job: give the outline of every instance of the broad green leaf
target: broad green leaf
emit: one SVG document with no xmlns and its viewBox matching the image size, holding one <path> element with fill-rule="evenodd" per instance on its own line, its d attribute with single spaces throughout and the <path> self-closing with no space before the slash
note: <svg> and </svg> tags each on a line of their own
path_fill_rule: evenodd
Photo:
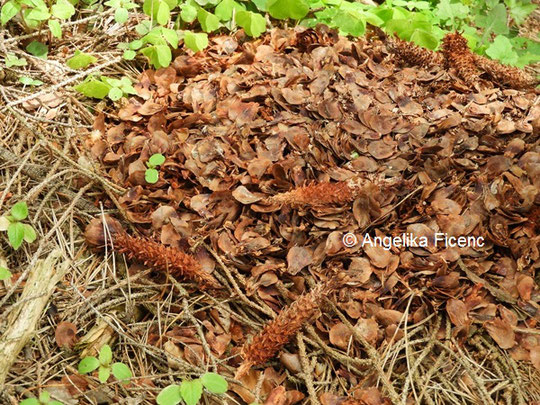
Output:
<svg viewBox="0 0 540 405">
<path fill-rule="evenodd" d="M 16 15 L 21 9 L 21 5 L 17 3 L 18 2 L 11 0 L 13 1 L 9 1 L 3 5 L 0 11 L 0 25 L 4 25 Z"/>
<path fill-rule="evenodd" d="M 243 28 L 247 35 L 253 37 L 257 37 L 266 31 L 266 20 L 261 14 L 248 11 L 238 11 L 235 18 L 238 25 Z"/>
<path fill-rule="evenodd" d="M 477 15 L 475 22 L 480 27 L 484 28 L 484 34 L 486 37 L 492 32 L 496 34 L 508 34 L 509 30 L 507 23 L 507 14 L 506 7 L 502 3 L 498 3 L 494 8 L 485 15 Z"/>
<path fill-rule="evenodd" d="M 36 398 L 29 398 L 22 401 L 21 401 L 19 405 L 40 405 L 40 401 Z"/>
<path fill-rule="evenodd" d="M 140 40 L 134 40 L 129 43 L 129 48 L 133 50 L 135 50 L 139 49 L 143 46 L 143 42 Z"/>
<path fill-rule="evenodd" d="M 70 68 L 75 69 L 82 69 L 97 61 L 97 58 L 92 55 L 85 53 L 81 52 L 80 50 L 76 50 L 74 55 L 65 62 Z"/>
<path fill-rule="evenodd" d="M 165 45 L 157 45 L 155 46 L 156 50 L 157 60 L 158 60 L 160 67 L 165 67 L 169 66 L 172 60 L 172 54 L 170 49 L 169 46 Z"/>
<path fill-rule="evenodd" d="M 365 21 L 362 16 L 358 12 L 354 11 L 343 11 L 339 10 L 341 11 L 332 19 L 332 23 L 337 27 L 343 32 L 350 35 L 357 37 L 364 34 L 365 30 Z"/>
<path fill-rule="evenodd" d="M 42 9 L 37 8 L 29 10 L 25 10 L 25 19 L 37 21 L 43 21 L 48 19 L 51 15 L 48 11 L 48 9 Z"/>
<path fill-rule="evenodd" d="M 181 402 L 182 397 L 180 391 L 180 386 L 176 385 L 169 385 L 162 390 L 157 397 L 156 401 L 158 405 L 176 405 Z"/>
<path fill-rule="evenodd" d="M 186 31 L 184 37 L 184 42 L 187 47 L 195 52 L 199 52 L 200 51 L 208 46 L 208 37 L 206 33 L 194 33 L 190 31 Z"/>
<path fill-rule="evenodd" d="M 149 158 L 148 163 L 147 163 L 149 167 L 155 167 L 161 165 L 165 162 L 165 156 L 161 154 L 157 153 L 159 154 L 154 154 Z"/>
<path fill-rule="evenodd" d="M 19 78 L 19 82 L 26 85 L 39 86 L 43 84 L 44 83 L 40 80 L 34 79 L 30 77 L 26 76 L 23 76 Z"/>
<path fill-rule="evenodd" d="M 99 99 L 105 98 L 108 94 L 111 86 L 101 81 L 94 78 L 86 80 L 73 88 L 79 92 L 88 97 Z"/>
<path fill-rule="evenodd" d="M 28 210 L 27 203 L 23 201 L 20 201 L 13 206 L 10 211 L 13 218 L 19 221 L 26 219 L 28 216 Z"/>
<path fill-rule="evenodd" d="M 124 24 L 128 19 L 129 17 L 129 13 L 127 9 L 125 8 L 120 7 L 115 10 L 115 21 L 120 24 Z"/>
<path fill-rule="evenodd" d="M 111 374 L 111 370 L 109 367 L 103 366 L 99 366 L 98 374 L 98 378 L 100 382 L 105 383 L 109 378 Z"/>
<path fill-rule="evenodd" d="M 230 21 L 233 14 L 233 10 L 236 10 L 237 13 L 241 11 L 245 10 L 245 8 L 242 4 L 238 3 L 234 0 L 223 0 L 215 7 L 214 14 L 222 21 Z"/>
<path fill-rule="evenodd" d="M 31 54 L 37 57 L 45 59 L 47 58 L 48 51 L 48 47 L 44 44 L 40 42 L 36 41 L 32 41 L 27 45 L 26 50 Z"/>
<path fill-rule="evenodd" d="M 518 56 L 514 49 L 513 50 L 512 44 L 508 38 L 502 35 L 498 35 L 490 46 L 486 50 L 486 54 L 492 58 L 500 61 L 505 64 L 513 65 L 517 63 L 518 59 Z"/>
<path fill-rule="evenodd" d="M 433 50 L 438 46 L 438 42 L 434 35 L 426 31 L 420 29 L 416 29 L 413 33 L 410 40 L 420 46 L 426 48 Z"/>
<path fill-rule="evenodd" d="M 255 5 L 259 11 L 266 12 L 268 11 L 268 1 L 270 0 L 252 0 L 252 3 L 255 4 Z"/>
<path fill-rule="evenodd" d="M 26 59 L 22 58 L 18 58 L 15 54 L 12 54 L 8 53 L 7 55 L 6 53 L 5 61 L 6 67 L 19 66 L 25 66 L 28 64 L 27 63 Z"/>
<path fill-rule="evenodd" d="M 92 356 L 88 356 L 83 358 L 80 362 L 78 366 L 78 372 L 81 374 L 86 374 L 91 372 L 95 370 L 99 367 L 100 363 L 98 359 L 96 357 Z"/>
<path fill-rule="evenodd" d="M 469 8 L 458 1 L 453 3 L 449 0 L 440 0 L 440 1 L 435 10 L 435 15 L 444 21 L 448 21 L 446 25 L 451 25 L 455 26 L 454 21 L 457 18 L 461 18 L 469 14 Z"/>
<path fill-rule="evenodd" d="M 221 25 L 218 18 L 213 14 L 208 12 L 200 7 L 197 13 L 197 18 L 202 28 L 206 32 L 212 32 L 218 29 Z"/>
<path fill-rule="evenodd" d="M 267 4 L 269 14 L 273 17 L 277 19 L 287 19 L 289 18 L 299 20 L 306 16 L 309 10 L 309 6 L 305 0 L 269 0 Z"/>
<path fill-rule="evenodd" d="M 109 91 L 108 96 L 112 101 L 116 101 L 120 100 L 123 96 L 123 93 L 121 89 L 117 87 L 112 87 Z"/>
<path fill-rule="evenodd" d="M 136 56 L 136 51 L 130 50 L 125 50 L 123 54 L 123 59 L 128 60 L 133 60 Z"/>
<path fill-rule="evenodd" d="M 22 223 L 18 222 L 14 222 L 9 225 L 8 230 L 8 239 L 11 246 L 16 250 L 20 247 L 23 241 L 24 237 L 24 227 Z"/>
<path fill-rule="evenodd" d="M 112 360 L 112 351 L 111 347 L 107 344 L 106 344 L 101 347 L 99 354 L 99 360 L 101 365 L 105 366 L 109 365 Z"/>
<path fill-rule="evenodd" d="M 119 362 L 115 362 L 111 367 L 112 373 L 117 380 L 122 381 L 130 379 L 132 377 L 132 373 L 129 367 L 123 363 Z"/>
<path fill-rule="evenodd" d="M 28 242 L 26 243 L 31 243 L 35 241 L 37 237 L 36 233 L 34 229 L 31 225 L 25 224 L 23 224 L 24 228 L 24 241 Z"/>
<path fill-rule="evenodd" d="M 3 267 L 0 266 L 0 280 L 5 280 L 11 278 L 12 274 L 7 268 Z"/>
<path fill-rule="evenodd" d="M 200 380 L 193 380 L 191 381 L 183 381 L 180 386 L 180 392 L 184 401 L 187 405 L 196 405 L 200 399 L 202 395 L 203 386 Z"/>
<path fill-rule="evenodd" d="M 135 30 L 140 36 L 145 35 L 150 31 L 151 27 L 151 23 L 149 20 L 145 20 L 135 26 Z"/>
<path fill-rule="evenodd" d="M 150 168 L 145 171 L 145 179 L 147 183 L 154 184 L 159 180 L 159 173 L 156 169 L 152 168 Z"/>
<path fill-rule="evenodd" d="M 516 0 L 504 0 L 505 4 L 508 6 L 508 10 L 510 14 L 514 21 L 517 25 L 521 25 L 533 11 L 537 8 L 537 4 L 532 4 L 529 2 L 523 2 Z"/>
<path fill-rule="evenodd" d="M 170 10 L 168 4 L 164 1 L 163 1 L 158 5 L 158 10 L 156 16 L 156 21 L 161 25 L 165 25 L 169 22 L 170 18 Z"/>
<path fill-rule="evenodd" d="M 143 12 L 147 15 L 153 18 L 154 18 L 157 13 L 158 8 L 161 1 L 159 0 L 145 0 L 143 4 Z"/>
<path fill-rule="evenodd" d="M 39 401 L 43 403 L 46 403 L 50 401 L 50 393 L 48 391 L 44 391 L 40 394 L 39 399 Z"/>
<path fill-rule="evenodd" d="M 189 3 L 185 3 L 180 6 L 181 10 L 180 15 L 182 20 L 189 23 L 193 22 L 197 17 L 197 8 Z"/>
<path fill-rule="evenodd" d="M 161 34 L 170 45 L 175 49 L 177 49 L 178 45 L 179 39 L 177 32 L 175 30 L 163 27 L 161 29 Z"/>
<path fill-rule="evenodd" d="M 53 15 L 58 18 L 61 19 L 68 19 L 72 17 L 75 13 L 75 9 L 73 5 L 67 0 L 57 0 L 56 4 L 53 5 L 51 9 Z"/>
<path fill-rule="evenodd" d="M 62 36 L 62 30 L 59 21 L 53 19 L 49 19 L 48 22 L 48 26 L 50 30 L 52 35 L 56 38 L 60 39 Z"/>
<path fill-rule="evenodd" d="M 222 394 L 228 391 L 228 384 L 226 380 L 220 375 L 216 373 L 211 372 L 207 372 L 200 377 L 200 379 L 204 387 L 210 392 L 216 394 Z"/>
</svg>

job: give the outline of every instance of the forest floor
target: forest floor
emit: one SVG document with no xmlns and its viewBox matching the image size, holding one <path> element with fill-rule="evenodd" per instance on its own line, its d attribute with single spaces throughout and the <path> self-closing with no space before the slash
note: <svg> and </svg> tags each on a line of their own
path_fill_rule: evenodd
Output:
<svg viewBox="0 0 540 405">
<path fill-rule="evenodd" d="M 0 345 L 32 301 L 46 296 L 34 330 L 28 317 L 29 340 L 6 371 L 0 404 L 13 404 L 46 390 L 64 404 L 153 404 L 162 387 L 214 370 L 228 379 L 230 388 L 225 396 L 205 396 L 204 403 L 317 404 L 532 404 L 540 402 L 540 251 L 540 98 L 536 89 L 517 90 L 488 85 L 468 86 L 451 69 L 411 67 L 393 57 L 378 39 L 350 41 L 325 31 L 274 30 L 254 42 L 240 35 L 212 37 L 209 48 L 195 56 L 180 49 L 171 68 L 140 72 L 122 58 L 116 44 L 129 38 L 129 29 L 114 24 L 111 13 L 89 16 L 96 24 L 93 38 L 75 29 L 49 50 L 47 61 L 25 55 L 32 66 L 30 74 L 46 83 L 41 88 L 22 87 L 5 68 L 0 84 L 0 213 L 4 214 L 18 201 L 26 201 L 30 210 L 28 221 L 38 232 L 37 240 L 14 251 L 2 236 L 0 260 L 14 275 L 0 284 Z M 335 279 L 340 272 L 348 275 L 339 288 L 320 299 L 320 312 L 278 353 L 235 380 L 245 342 L 302 294 Z M 69 89 L 84 75 L 63 65 L 68 46 L 92 52 L 101 61 L 88 71 L 133 78 L 138 95 L 116 104 L 90 101 Z M 128 258 L 139 257 L 156 242 L 188 253 L 219 286 L 217 291 L 179 280 Z M 127 256 L 90 248 L 83 233 L 91 220 L 106 215 L 119 219 L 128 234 L 144 236 Z M 135 377 L 125 386 L 112 379 L 102 385 L 95 375 L 80 375 L 76 368 L 82 357 L 95 354 L 105 342 L 113 347 L 113 360 L 127 363 Z M 397 237 L 405 233 L 429 241 L 428 246 L 361 246 L 366 236 Z M 6 37 L 0 44 L 0 55 L 20 52 L 34 37 Z M 145 180 L 148 158 L 157 153 L 166 156 L 154 185 Z M 436 234 L 470 237 L 464 247 L 435 242 Z M 349 232 L 355 243 L 345 247 L 343 237 Z"/>
</svg>

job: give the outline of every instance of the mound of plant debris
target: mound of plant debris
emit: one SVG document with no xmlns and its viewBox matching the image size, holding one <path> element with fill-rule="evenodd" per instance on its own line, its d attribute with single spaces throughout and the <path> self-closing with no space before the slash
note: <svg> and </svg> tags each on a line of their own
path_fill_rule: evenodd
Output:
<svg viewBox="0 0 540 405">
<path fill-rule="evenodd" d="M 257 41 L 248 41 L 243 35 L 214 37 L 205 52 L 180 54 L 169 68 L 142 72 L 134 96 L 117 110 L 100 112 L 84 146 L 107 178 L 128 191 L 115 202 L 102 195 L 105 208 L 119 207 L 125 217 L 105 221 L 112 230 L 109 246 L 128 254 L 134 272 L 141 261 L 161 275 L 169 272 L 178 282 L 172 293 L 185 289 L 196 318 L 193 324 L 173 323 L 149 334 L 146 341 L 199 366 L 215 364 L 223 375 L 239 378 L 228 393 L 241 403 L 292 404 L 311 400 L 311 404 L 468 403 L 529 404 L 540 400 L 540 355 L 538 271 L 540 267 L 540 104 L 536 89 L 501 88 L 497 85 L 530 84 L 522 73 L 482 61 L 468 61 L 457 34 L 446 40 L 442 55 L 420 55 L 421 50 L 395 40 L 379 39 L 351 41 L 327 30 L 275 30 Z M 86 232 L 90 243 L 105 245 L 101 218 Z M 466 63 L 482 63 L 483 69 L 469 71 Z M 179 302 L 168 310 L 181 313 L 186 309 Z M 164 161 L 152 165 L 150 157 L 163 154 Z M 148 177 L 148 169 L 157 171 L 157 178 Z"/>
</svg>

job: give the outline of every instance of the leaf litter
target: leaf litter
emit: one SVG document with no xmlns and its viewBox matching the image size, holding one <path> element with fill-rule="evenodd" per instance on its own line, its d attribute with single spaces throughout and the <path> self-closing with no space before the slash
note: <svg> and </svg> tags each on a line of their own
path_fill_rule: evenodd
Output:
<svg viewBox="0 0 540 405">
<path fill-rule="evenodd" d="M 528 363 L 540 371 L 539 300 L 540 106 L 537 90 L 500 88 L 482 77 L 461 45 L 459 33 L 447 38 L 442 54 L 434 54 L 395 40 L 349 40 L 322 29 L 274 30 L 251 43 L 242 35 L 213 37 L 206 51 L 178 56 L 170 68 L 143 71 L 135 88 L 139 95 L 126 101 L 118 111 L 102 111 L 96 118 L 93 135 L 84 142 L 108 178 L 128 191 L 118 201 L 140 238 L 130 237 L 115 220 L 112 242 L 116 249 L 160 272 L 199 283 L 184 285 L 197 299 L 204 340 L 194 327 L 171 327 L 168 331 L 151 331 L 147 342 L 200 367 L 218 358 L 222 373 L 236 375 L 241 384 L 232 384 L 233 395 L 247 403 L 261 398 L 267 404 L 293 404 L 303 400 L 316 380 L 320 404 L 387 404 L 402 398 L 409 404 L 422 391 L 420 403 L 454 399 L 438 390 L 450 388 L 441 375 L 449 373 L 467 388 L 469 404 L 479 398 L 490 403 L 503 395 L 497 384 L 508 377 L 499 373 L 481 377 L 461 360 L 457 366 L 443 364 L 466 351 L 472 361 L 483 362 L 486 351 L 505 353 L 489 361 L 494 370 Z M 433 240 L 435 233 L 485 238 L 484 246 L 441 246 L 414 247 L 344 246 L 342 237 L 347 232 L 375 237 L 408 234 Z M 519 377 L 513 374 L 511 388 L 503 393 L 514 404 L 540 399 L 536 373 L 536 389 L 519 387 Z M 157 152 L 166 156 L 155 185 L 145 182 L 146 161 Z M 306 325 L 311 364 L 292 337 Z M 104 245 L 100 220 L 87 230 L 87 239 L 94 245 Z M 433 337 L 411 343 L 406 340 L 424 326 Z M 231 301 L 212 307 L 221 297 L 218 288 L 231 290 Z M 420 371 L 431 375 L 432 384 L 417 378 Z M 346 390 L 341 392 L 328 382 L 337 379 Z M 503 84 L 513 84 L 496 65 Z M 520 85 L 529 80 L 512 70 Z M 256 308 L 258 313 L 249 323 L 244 318 Z M 394 363 L 382 377 L 390 355 Z M 231 283 L 231 268 L 239 286 Z M 103 196 L 107 209 L 114 203 Z M 169 362 L 171 368 L 181 367 L 181 363 Z M 140 269 L 134 261 L 130 271 Z"/>
</svg>

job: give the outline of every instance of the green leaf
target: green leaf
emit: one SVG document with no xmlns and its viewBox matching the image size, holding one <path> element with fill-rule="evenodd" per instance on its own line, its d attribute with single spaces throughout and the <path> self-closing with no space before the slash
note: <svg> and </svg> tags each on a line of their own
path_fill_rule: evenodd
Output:
<svg viewBox="0 0 540 405">
<path fill-rule="evenodd" d="M 14 54 L 7 53 L 5 59 L 5 63 L 7 68 L 14 66 L 25 66 L 27 65 L 27 61 L 23 58 L 19 58 Z"/>
<path fill-rule="evenodd" d="M 4 25 L 16 15 L 21 9 L 21 5 L 17 3 L 18 2 L 11 0 L 13 1 L 9 1 L 3 5 L 0 11 L 0 25 Z"/>
<path fill-rule="evenodd" d="M 176 405 L 180 402 L 182 398 L 180 390 L 180 386 L 176 385 L 169 385 L 162 390 L 157 397 L 156 401 L 158 405 Z"/>
<path fill-rule="evenodd" d="M 26 85 L 38 86 L 43 84 L 43 82 L 37 79 L 34 79 L 30 77 L 24 76 L 23 76 L 19 78 L 19 82 Z"/>
<path fill-rule="evenodd" d="M 129 13 L 127 9 L 123 8 L 117 8 L 115 11 L 115 21 L 120 24 L 124 24 L 128 19 L 129 17 Z"/>
<path fill-rule="evenodd" d="M 360 13 L 352 10 L 346 11 L 341 9 L 336 16 L 332 20 L 332 24 L 337 27 L 342 31 L 347 34 L 357 37 L 364 34 L 365 30 L 365 21 L 362 17 Z"/>
<path fill-rule="evenodd" d="M 40 405 L 40 401 L 36 398 L 29 398 L 22 401 L 21 401 L 19 405 Z"/>
<path fill-rule="evenodd" d="M 509 30 L 507 23 L 507 13 L 506 8 L 503 4 L 499 3 L 490 11 L 485 15 L 477 15 L 476 20 L 476 24 L 484 29 L 484 36 L 488 37 L 491 32 L 498 34 L 508 34 Z"/>
<path fill-rule="evenodd" d="M 109 367 L 105 366 L 99 366 L 98 374 L 98 378 L 100 382 L 105 383 L 109 378 L 111 374 L 111 370 Z"/>
<path fill-rule="evenodd" d="M 172 60 L 172 56 L 170 48 L 166 45 L 156 45 L 156 49 L 157 59 L 159 63 L 160 67 L 165 67 L 169 66 Z"/>
<path fill-rule="evenodd" d="M 143 12 L 147 15 L 153 18 L 155 18 L 159 6 L 160 0 L 145 0 L 143 4 Z"/>
<path fill-rule="evenodd" d="M 0 266 L 0 280 L 5 280 L 11 278 L 12 274 L 7 268 Z"/>
<path fill-rule="evenodd" d="M 180 16 L 183 21 L 190 23 L 194 21 L 197 17 L 197 8 L 189 3 L 185 3 L 180 6 L 181 9 Z"/>
<path fill-rule="evenodd" d="M 112 352 L 111 348 L 108 344 L 104 344 L 100 350 L 99 354 L 99 358 L 100 364 L 104 366 L 108 366 L 112 360 Z"/>
<path fill-rule="evenodd" d="M 125 50 L 123 54 L 123 59 L 128 60 L 133 60 L 136 56 L 136 52 L 132 50 Z"/>
<path fill-rule="evenodd" d="M 27 203 L 23 201 L 16 203 L 11 209 L 11 214 L 15 220 L 20 221 L 25 220 L 28 216 L 28 210 Z"/>
<path fill-rule="evenodd" d="M 236 15 L 236 21 L 240 27 L 242 27 L 248 36 L 257 37 L 266 31 L 266 20 L 261 14 L 248 11 L 239 11 Z"/>
<path fill-rule="evenodd" d="M 133 50 L 135 50 L 139 49 L 143 46 L 143 42 L 140 40 L 134 40 L 129 43 L 129 48 Z"/>
<path fill-rule="evenodd" d="M 195 52 L 198 52 L 204 49 L 208 46 L 208 37 L 206 33 L 194 33 L 190 31 L 185 31 L 184 42 L 187 47 Z"/>
<path fill-rule="evenodd" d="M 91 372 L 98 368 L 100 364 L 99 360 L 96 357 L 92 356 L 88 356 L 83 358 L 80 362 L 78 366 L 78 372 L 81 374 L 86 374 Z"/>
<path fill-rule="evenodd" d="M 74 55 L 65 62 L 70 68 L 75 69 L 83 69 L 91 64 L 96 62 L 97 58 L 89 54 L 81 52 L 80 50 L 76 50 Z"/>
<path fill-rule="evenodd" d="M 420 46 L 433 50 L 438 46 L 438 41 L 436 37 L 432 34 L 424 30 L 418 29 L 413 32 L 410 41 L 415 43 Z"/>
<path fill-rule="evenodd" d="M 266 12 L 268 11 L 268 1 L 270 0 L 252 0 L 252 3 L 255 4 L 256 7 L 259 11 Z"/>
<path fill-rule="evenodd" d="M 269 0 L 267 4 L 269 14 L 273 17 L 277 19 L 287 19 L 289 18 L 299 20 L 306 16 L 309 10 L 309 6 L 305 0 Z"/>
<path fill-rule="evenodd" d="M 37 57 L 45 59 L 47 58 L 48 51 L 48 47 L 44 44 L 40 42 L 36 41 L 32 41 L 27 45 L 26 50 L 31 54 Z"/>
<path fill-rule="evenodd" d="M 34 229 L 31 225 L 25 224 L 23 224 L 24 230 L 24 241 L 28 242 L 26 243 L 31 243 L 35 241 L 37 237 L 36 233 Z"/>
<path fill-rule="evenodd" d="M 145 20 L 135 26 L 135 30 L 140 36 L 145 35 L 150 31 L 151 27 L 151 23 L 149 20 Z"/>
<path fill-rule="evenodd" d="M 145 179 L 147 183 L 154 184 L 159 180 L 159 173 L 156 169 L 152 168 L 150 168 L 145 171 Z"/>
<path fill-rule="evenodd" d="M 241 11 L 245 10 L 245 7 L 233 0 L 223 0 L 215 7 L 214 14 L 222 21 L 230 21 L 233 14 L 233 10 L 236 10 L 237 13 Z"/>
<path fill-rule="evenodd" d="M 529 2 L 520 2 L 516 0 L 505 0 L 505 4 L 508 6 L 508 10 L 515 23 L 518 25 L 521 25 L 533 11 L 537 8 L 537 4 L 532 4 Z"/>
<path fill-rule="evenodd" d="M 184 401 L 188 405 L 196 405 L 200 399 L 202 395 L 203 386 L 200 380 L 193 380 L 191 381 L 183 381 L 180 386 L 180 392 Z"/>
<path fill-rule="evenodd" d="M 23 241 L 24 237 L 24 227 L 22 223 L 18 222 L 14 222 L 9 225 L 8 230 L 8 239 L 11 246 L 16 250 L 20 247 Z"/>
<path fill-rule="evenodd" d="M 58 18 L 61 19 L 68 19 L 72 17 L 75 13 L 75 9 L 73 5 L 67 0 L 57 0 L 56 4 L 52 6 L 51 10 L 53 15 Z"/>
<path fill-rule="evenodd" d="M 218 18 L 213 14 L 208 12 L 202 8 L 199 8 L 197 15 L 197 18 L 202 28 L 206 32 L 212 32 L 218 29 L 221 25 Z"/>
<path fill-rule="evenodd" d="M 48 26 L 53 36 L 59 39 L 62 37 L 62 30 L 59 21 L 53 19 L 49 19 L 48 22 Z"/>
<path fill-rule="evenodd" d="M 201 382 L 206 389 L 212 393 L 217 394 L 222 394 L 228 391 L 228 384 L 226 380 L 220 375 L 216 373 L 211 372 L 207 372 L 200 377 Z"/>
<path fill-rule="evenodd" d="M 444 21 L 448 21 L 447 25 L 454 25 L 454 19 L 462 17 L 468 15 L 469 11 L 468 7 L 460 3 L 451 3 L 450 0 L 441 0 L 437 6 L 437 7 L 434 11 L 436 16 Z"/>
<path fill-rule="evenodd" d="M 99 99 L 103 99 L 108 95 L 109 91 L 112 86 L 109 85 L 101 81 L 94 78 L 89 78 L 83 82 L 73 88 L 77 91 L 88 97 Z"/>
<path fill-rule="evenodd" d="M 157 153 L 159 154 L 154 154 L 149 158 L 147 163 L 149 167 L 155 167 L 161 165 L 165 162 L 165 156 L 161 154 Z"/>
<path fill-rule="evenodd" d="M 48 19 L 49 17 L 50 19 L 51 14 L 49 13 L 47 8 L 42 9 L 38 8 L 34 8 L 36 9 L 24 10 L 24 16 L 25 20 L 43 21 Z"/>
<path fill-rule="evenodd" d="M 518 59 L 518 56 L 514 49 L 513 49 L 511 41 L 506 37 L 502 35 L 498 35 L 490 46 L 486 50 L 486 54 L 493 59 L 496 59 L 500 61 L 505 64 L 513 65 L 517 63 Z"/>
<path fill-rule="evenodd" d="M 130 379 L 132 377 L 132 373 L 129 367 L 123 363 L 119 362 L 115 362 L 111 367 L 112 373 L 117 380 L 122 381 Z"/>
<path fill-rule="evenodd" d="M 163 1 L 158 5 L 158 10 L 156 16 L 156 21 L 161 25 L 165 25 L 169 22 L 170 18 L 170 10 L 168 4 L 164 1 Z"/>
<path fill-rule="evenodd" d="M 123 93 L 121 89 L 117 87 L 112 87 L 109 91 L 108 96 L 112 101 L 116 101 L 120 100 L 123 96 Z"/>
<path fill-rule="evenodd" d="M 50 393 L 48 391 L 44 391 L 40 394 L 39 399 L 39 401 L 42 403 L 46 403 L 50 401 Z"/>
<path fill-rule="evenodd" d="M 168 28 L 162 27 L 161 29 L 161 33 L 163 37 L 174 49 L 177 49 L 179 40 L 178 33 L 177 35 L 176 31 Z"/>
</svg>

